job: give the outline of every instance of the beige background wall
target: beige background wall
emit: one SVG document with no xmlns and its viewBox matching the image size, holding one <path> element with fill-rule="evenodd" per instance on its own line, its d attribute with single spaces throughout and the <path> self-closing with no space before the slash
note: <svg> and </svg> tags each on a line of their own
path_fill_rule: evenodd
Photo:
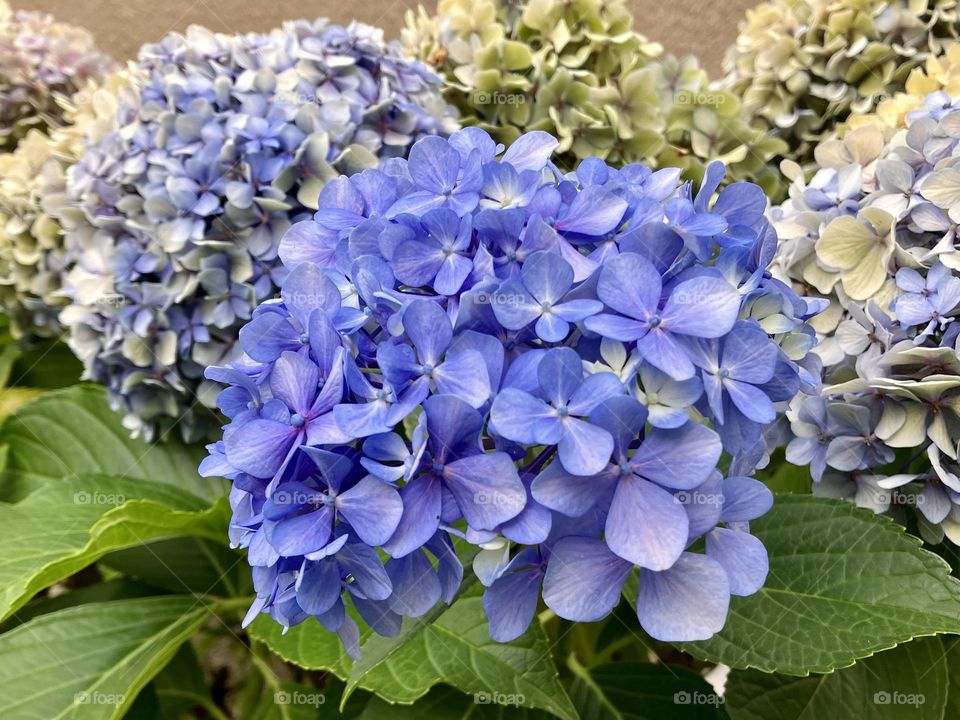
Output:
<svg viewBox="0 0 960 720">
<path fill-rule="evenodd" d="M 340 23 L 355 19 L 384 27 L 389 37 L 398 36 L 406 9 L 416 9 L 419 0 L 229 0 L 10 0 L 10 4 L 17 8 L 41 10 L 53 13 L 60 19 L 86 27 L 96 35 L 101 47 L 120 59 L 132 58 L 142 43 L 155 40 L 171 30 L 184 30 L 189 24 L 198 23 L 220 32 L 239 32 L 270 29 L 286 19 L 326 16 Z M 627 0 L 635 12 L 637 29 L 676 53 L 697 53 L 713 75 L 718 73 L 724 48 L 735 39 L 737 24 L 746 10 L 760 0 L 714 0 L 708 3 L 697 0 Z M 436 0 L 424 0 L 424 4 L 434 7 Z"/>
</svg>

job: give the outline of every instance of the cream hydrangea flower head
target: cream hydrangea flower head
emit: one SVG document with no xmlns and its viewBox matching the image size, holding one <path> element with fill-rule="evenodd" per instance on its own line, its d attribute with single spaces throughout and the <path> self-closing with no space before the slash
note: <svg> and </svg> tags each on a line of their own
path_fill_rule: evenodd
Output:
<svg viewBox="0 0 960 720">
<path fill-rule="evenodd" d="M 60 295 L 61 277 L 67 255 L 61 225 L 70 215 L 66 192 L 66 174 L 68 167 L 78 160 L 85 141 L 96 141 L 112 128 L 115 121 L 118 94 L 126 91 L 130 83 L 129 71 L 124 71 L 107 76 L 102 83 L 91 80 L 71 98 L 59 98 L 64 125 L 51 130 L 50 135 L 35 129 L 29 131 L 13 153 L 0 154 L 0 308 L 10 317 L 12 336 L 28 343 L 35 339 L 56 336 L 61 332 L 57 316 L 66 299 Z"/>
<path fill-rule="evenodd" d="M 723 65 L 727 74 L 724 83 L 742 99 L 746 111 L 790 144 L 790 157 L 805 162 L 811 160 L 816 143 L 830 133 L 837 122 L 845 120 L 850 113 L 870 113 L 881 100 L 903 90 L 913 70 L 954 42 L 958 32 L 956 0 L 770 0 L 748 11 L 735 44 L 728 51 Z"/>
<path fill-rule="evenodd" d="M 433 65 L 447 79 L 447 98 L 461 110 L 463 124 L 481 127 L 501 142 L 509 143 L 526 130 L 547 130 L 561 141 L 556 161 L 565 169 L 572 169 L 583 157 L 600 157 L 615 165 L 641 161 L 659 166 L 681 166 L 689 178 L 699 180 L 707 163 L 716 159 L 726 163 L 732 180 L 750 179 L 761 183 L 770 194 L 778 191 L 779 175 L 768 161 L 787 146 L 750 125 L 734 92 L 714 88 L 695 58 L 659 57 L 663 49 L 633 30 L 633 18 L 621 0 L 521 0 L 440 0 L 437 15 L 408 13 L 403 39 L 409 53 Z"/>
</svg>

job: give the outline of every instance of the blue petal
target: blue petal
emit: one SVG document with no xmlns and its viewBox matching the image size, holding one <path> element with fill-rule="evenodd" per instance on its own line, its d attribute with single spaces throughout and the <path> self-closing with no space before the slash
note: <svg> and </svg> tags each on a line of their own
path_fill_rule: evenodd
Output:
<svg viewBox="0 0 960 720">
<path fill-rule="evenodd" d="M 725 622 L 729 605 L 729 585 L 725 571 L 716 561 L 700 554 L 684 553 L 671 568 L 660 572 L 641 570 L 637 607 L 637 615 L 643 629 L 654 638 L 663 642 L 690 642 L 708 639 L 721 630 Z"/>
<path fill-rule="evenodd" d="M 560 540 L 554 547 L 549 560 L 543 583 L 543 600 L 558 616 L 571 621 L 590 622 L 602 619 L 618 604 L 623 585 L 633 567 L 631 563 L 614 555 L 602 541 L 584 537 L 567 537 Z"/>
<path fill-rule="evenodd" d="M 541 171 L 546 166 L 553 151 L 559 146 L 559 142 L 548 133 L 541 131 L 531 131 L 520 136 L 512 143 L 501 158 L 501 162 L 510 164 L 519 172 L 525 170 Z"/>
<path fill-rule="evenodd" d="M 494 530 L 502 523 L 515 517 L 523 510 L 527 501 L 527 494 L 510 456 L 502 452 L 483 453 L 460 459 L 446 465 L 443 474 L 446 485 L 456 499 L 458 505 L 471 528 L 478 530 Z"/>
<path fill-rule="evenodd" d="M 441 585 L 431 562 L 422 551 L 416 551 L 402 557 L 389 560 L 385 567 L 393 586 L 393 593 L 389 599 L 389 606 L 394 612 L 407 617 L 418 617 L 429 611 L 440 599 Z"/>
<path fill-rule="evenodd" d="M 388 542 L 383 545 L 383 549 L 393 557 L 402 557 L 423 546 L 434 534 L 439 526 L 441 506 L 440 484 L 432 474 L 415 479 L 403 487 L 399 491 L 404 507 L 404 511 L 397 529 Z"/>
<path fill-rule="evenodd" d="M 489 621 L 490 637 L 497 642 L 510 642 L 523 634 L 530 625 L 537 607 L 541 576 L 538 571 L 519 570 L 502 576 L 491 586 L 486 589 L 483 595 L 483 607 Z"/>
<path fill-rule="evenodd" d="M 746 596 L 753 594 L 763 586 L 769 569 L 768 554 L 761 541 L 750 533 L 724 528 L 716 528 L 706 535 L 706 552 L 708 556 L 719 563 L 727 573 L 731 595 Z"/>
<path fill-rule="evenodd" d="M 651 430 L 631 459 L 630 464 L 637 475 L 669 488 L 687 490 L 697 487 L 707 480 L 715 469 L 722 453 L 722 447 L 718 435 L 709 428 L 693 420 L 676 429 L 665 429 L 655 428 Z"/>
<path fill-rule="evenodd" d="M 558 457 L 564 468 L 569 472 L 576 475 L 594 475 L 604 470 L 609 462 L 614 447 L 613 438 L 605 429 L 576 418 L 566 418 L 563 422 L 563 435 L 558 445 Z"/>
<path fill-rule="evenodd" d="M 359 481 L 356 485 L 339 495 L 336 500 L 336 508 L 349 523 L 359 538 L 369 545 L 376 546 L 381 545 L 391 538 L 399 523 L 403 512 L 403 504 L 397 489 L 369 475 Z"/>
<path fill-rule="evenodd" d="M 688 520 L 684 509 L 673 495 L 651 483 L 635 476 L 622 476 L 617 486 L 606 522 L 605 533 L 607 544 L 614 553 L 636 565 L 657 570 L 669 568 L 680 556 L 686 545 L 688 534 Z"/>
</svg>

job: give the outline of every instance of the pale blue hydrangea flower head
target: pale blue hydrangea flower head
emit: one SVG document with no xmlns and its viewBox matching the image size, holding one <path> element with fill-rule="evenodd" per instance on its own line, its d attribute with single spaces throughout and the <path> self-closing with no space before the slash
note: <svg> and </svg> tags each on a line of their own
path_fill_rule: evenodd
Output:
<svg viewBox="0 0 960 720">
<path fill-rule="evenodd" d="M 439 81 L 422 64 L 403 58 L 396 46 L 384 43 L 381 30 L 357 23 L 344 28 L 320 20 L 291 22 L 270 33 L 228 36 L 195 27 L 143 48 L 135 67 L 136 91 L 119 106 L 115 131 L 88 147 L 68 178 L 74 206 L 63 220 L 74 255 L 65 283 L 71 302 L 63 314 L 73 348 L 84 363 L 87 378 L 106 384 L 111 398 L 132 429 L 152 433 L 179 420 L 186 437 L 200 437 L 209 429 L 214 395 L 202 376 L 205 368 L 237 356 L 237 333 L 258 303 L 273 296 L 284 274 L 278 258 L 279 240 L 291 224 L 309 215 L 326 180 L 376 164 L 378 159 L 404 156 L 416 138 L 449 132 L 456 126 L 439 94 Z"/>
</svg>

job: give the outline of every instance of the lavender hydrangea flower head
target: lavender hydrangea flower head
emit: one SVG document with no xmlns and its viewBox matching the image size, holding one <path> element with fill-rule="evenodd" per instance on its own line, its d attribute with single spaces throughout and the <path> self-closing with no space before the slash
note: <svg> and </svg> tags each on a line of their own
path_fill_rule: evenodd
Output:
<svg viewBox="0 0 960 720">
<path fill-rule="evenodd" d="M 849 498 L 878 512 L 889 511 L 905 521 L 918 523 L 921 534 L 930 542 L 960 541 L 960 484 L 955 482 L 960 431 L 960 362 L 956 319 L 960 313 L 960 260 L 956 236 L 956 218 L 960 217 L 955 164 L 960 152 L 953 127 L 960 117 L 958 101 L 938 90 L 915 103 L 916 109 L 893 117 L 894 125 L 887 124 L 884 114 L 852 118 L 842 138 L 824 142 L 815 151 L 820 167 L 808 184 L 797 174 L 789 201 L 770 214 L 785 240 L 775 262 L 776 272 L 801 290 L 824 296 L 830 308 L 813 322 L 821 340 L 814 350 L 824 361 L 824 396 L 796 406 L 789 413 L 794 436 L 787 447 L 787 460 L 812 467 L 815 492 Z"/>
<path fill-rule="evenodd" d="M 0 1 L 0 150 L 11 151 L 32 127 L 42 131 L 62 125 L 64 108 L 59 101 L 68 98 L 85 86 L 88 80 L 99 80 L 116 69 L 115 63 L 96 48 L 93 37 L 86 30 L 56 21 L 48 14 L 29 11 L 13 11 L 5 1 Z"/>
<path fill-rule="evenodd" d="M 84 363 L 87 378 L 103 383 L 131 429 L 149 434 L 180 419 L 187 437 L 202 437 L 212 426 L 213 384 L 203 380 L 203 368 L 232 359 L 237 353 L 237 334 L 258 302 L 273 296 L 284 274 L 277 255 L 280 237 L 297 220 L 308 217 L 326 180 L 405 154 L 416 139 L 456 128 L 433 74 L 382 41 L 382 31 L 358 23 L 344 28 L 320 20 L 291 22 L 268 34 L 226 36 L 195 27 L 143 48 L 135 67 L 137 92 L 119 104 L 114 131 L 88 146 L 68 177 L 72 204 L 61 219 L 74 252 L 64 283 L 70 302 L 61 317 L 70 330 L 70 344 Z"/>
<path fill-rule="evenodd" d="M 227 385 L 217 403 L 229 420 L 201 470 L 233 479 L 233 543 L 248 549 L 258 595 L 247 621 L 264 611 L 286 626 L 314 617 L 356 653 L 358 632 L 345 601 L 380 634 L 398 633 L 403 616 L 419 616 L 440 600 L 451 602 L 463 573 L 457 553 L 473 554 L 493 638 L 506 641 L 526 631 L 540 596 L 561 618 L 596 621 L 611 612 L 630 573 L 640 572 L 638 619 L 650 635 L 669 642 L 710 637 L 724 625 L 730 595 L 750 595 L 762 585 L 768 568 L 765 549 L 749 532 L 749 521 L 767 512 L 773 496 L 749 474 L 765 459 L 761 431 L 799 390 L 815 391 L 817 370 L 792 338 L 813 336 L 804 321 L 811 308 L 766 271 L 777 241 L 764 215 L 766 199 L 757 186 L 736 182 L 717 193 L 725 169 L 714 163 L 697 195 L 676 169 L 654 172 L 638 163 L 617 170 L 594 158 L 565 175 L 549 159 L 559 143 L 546 132 L 527 132 L 505 150 L 480 128 L 417 141 L 408 156 L 327 184 L 314 217 L 291 226 L 279 246 L 288 270 L 279 299 L 262 303 L 240 333 L 242 360 L 207 370 L 207 377 Z M 730 459 L 727 478 L 718 469 L 724 452 Z"/>
</svg>

